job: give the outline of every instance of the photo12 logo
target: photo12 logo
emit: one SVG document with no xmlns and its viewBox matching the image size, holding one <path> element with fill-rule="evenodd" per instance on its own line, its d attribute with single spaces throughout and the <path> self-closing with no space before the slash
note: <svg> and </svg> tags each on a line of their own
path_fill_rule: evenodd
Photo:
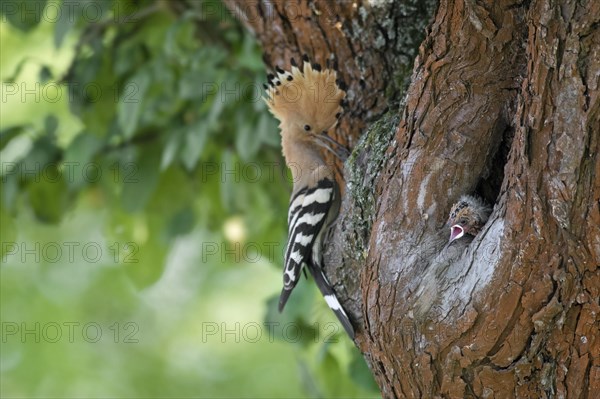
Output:
<svg viewBox="0 0 600 399">
<path fill-rule="evenodd" d="M 139 343 L 138 335 L 139 331 L 139 324 L 130 321 L 124 322 L 115 322 L 109 325 L 104 325 L 97 322 L 77 322 L 73 321 L 53 322 L 23 322 L 3 321 L 1 325 L 2 344 L 11 343 L 73 343 L 77 342 L 94 343 L 103 342 L 126 343 Z"/>
<path fill-rule="evenodd" d="M 86 242 L 76 242 L 72 241 L 58 242 L 12 242 L 8 241 L 1 244 L 2 254 L 2 262 L 7 262 L 11 260 L 24 264 L 28 262 L 37 264 L 41 262 L 54 264 L 58 263 L 65 264 L 71 264 L 80 262 L 87 263 L 109 262 L 117 264 L 124 263 L 138 263 L 136 256 L 139 250 L 139 246 L 134 242 L 128 242 L 124 243 L 114 242 L 107 247 L 97 242 L 90 241 Z"/>
<path fill-rule="evenodd" d="M 306 341 L 311 340 L 316 343 L 322 342 L 327 343 L 333 343 L 338 342 L 337 336 L 341 331 L 340 326 L 334 322 L 328 322 L 322 323 L 316 322 L 312 324 L 310 329 L 304 329 L 297 323 L 290 322 L 286 323 L 272 322 L 263 322 L 265 323 L 251 322 L 243 323 L 237 322 L 231 323 L 223 322 L 219 323 L 215 322 L 201 322 L 201 343 L 217 342 L 222 343 L 256 343 L 262 340 L 266 340 L 270 343 L 274 342 L 277 336 L 285 342 L 296 343 L 302 340 Z"/>
<path fill-rule="evenodd" d="M 2 162 L 0 165 L 0 174 L 2 177 L 2 182 L 6 183 L 9 177 L 15 175 L 20 179 L 37 183 L 42 182 L 56 183 L 63 181 L 70 183 L 74 183 L 79 181 L 89 183 L 97 183 L 106 174 L 110 174 L 114 183 L 138 183 L 139 179 L 137 174 L 139 169 L 138 165 L 134 162 L 120 163 L 114 163 L 108 167 L 109 171 L 101 164 L 93 162 L 79 163 L 81 162 L 72 162 L 50 163 L 42 164 L 38 162 L 33 163 L 27 162 Z"/>
<path fill-rule="evenodd" d="M 41 1 L 3 0 L 0 4 L 0 13 L 2 17 L 2 22 L 13 21 L 23 23 L 31 21 L 42 21 L 52 23 L 58 23 L 62 21 L 73 25 L 75 22 L 88 23 L 98 23 L 102 21 L 112 21 L 116 23 L 133 23 L 139 20 L 140 13 L 133 7 L 126 2 L 117 1 L 113 2 L 80 0 L 53 0 Z"/>
</svg>

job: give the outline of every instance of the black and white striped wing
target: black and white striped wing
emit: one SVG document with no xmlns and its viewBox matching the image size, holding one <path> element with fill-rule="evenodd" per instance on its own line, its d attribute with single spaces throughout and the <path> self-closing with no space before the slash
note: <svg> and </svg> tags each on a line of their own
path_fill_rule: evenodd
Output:
<svg viewBox="0 0 600 399">
<path fill-rule="evenodd" d="M 289 234 L 286 250 L 283 280 L 284 284 L 279 303 L 279 311 L 283 309 L 293 289 L 301 277 L 302 267 L 310 262 L 314 243 L 326 220 L 334 197 L 334 182 L 329 179 L 321 179 L 316 187 L 300 190 L 291 200 L 288 216 Z"/>
</svg>

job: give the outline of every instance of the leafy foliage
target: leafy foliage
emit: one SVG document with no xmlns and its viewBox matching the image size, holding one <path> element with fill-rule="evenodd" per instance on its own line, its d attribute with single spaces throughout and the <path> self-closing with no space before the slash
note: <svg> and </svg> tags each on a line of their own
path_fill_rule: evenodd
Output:
<svg viewBox="0 0 600 399">
<path fill-rule="evenodd" d="M 2 159 L 2 190 L 0 204 L 2 243 L 2 315 L 3 327 L 2 396 L 14 396 L 262 396 L 298 395 L 351 397 L 375 394 L 368 371 L 311 284 L 302 284 L 284 315 L 275 312 L 275 299 L 280 287 L 279 271 L 286 234 L 285 218 L 291 183 L 280 153 L 277 127 L 260 98 L 264 68 L 257 45 L 227 13 L 220 3 L 209 1 L 78 1 L 6 2 L 2 9 L 2 47 L 3 96 L 0 144 Z M 51 342 L 43 329 L 56 323 L 64 333 L 70 323 L 97 323 L 115 342 L 90 342 L 89 338 Z M 293 326 L 299 338 L 279 327 L 255 342 L 235 342 L 233 335 L 212 341 L 211 328 L 234 328 L 234 336 L 258 321 L 262 333 L 271 325 Z M 33 328 L 33 335 L 20 335 L 25 328 Z M 139 342 L 127 342 L 127 333 Z"/>
</svg>

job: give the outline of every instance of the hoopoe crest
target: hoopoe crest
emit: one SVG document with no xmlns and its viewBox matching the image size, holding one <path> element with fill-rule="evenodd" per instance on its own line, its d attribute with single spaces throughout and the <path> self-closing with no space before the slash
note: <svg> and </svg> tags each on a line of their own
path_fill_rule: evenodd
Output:
<svg viewBox="0 0 600 399">
<path fill-rule="evenodd" d="M 342 88 L 346 86 L 338 79 L 336 70 L 327 69 L 323 70 L 319 64 L 311 64 L 305 55 L 301 70 L 292 58 L 291 71 L 285 71 L 276 66 L 276 74 L 268 74 L 269 86 L 265 86 L 267 96 L 265 100 L 271 113 L 279 120 L 282 138 L 282 149 L 288 166 L 299 161 L 296 152 L 301 151 L 302 144 L 309 144 L 313 143 L 329 150 L 341 157 L 339 150 L 346 151 L 341 146 L 326 134 L 335 125 L 343 110 L 342 106 L 346 93 Z"/>
</svg>

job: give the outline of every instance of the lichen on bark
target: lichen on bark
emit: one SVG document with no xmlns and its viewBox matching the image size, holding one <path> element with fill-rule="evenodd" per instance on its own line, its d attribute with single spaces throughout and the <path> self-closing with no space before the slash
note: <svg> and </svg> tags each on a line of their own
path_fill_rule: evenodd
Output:
<svg viewBox="0 0 600 399">
<path fill-rule="evenodd" d="M 344 224 L 352 234 L 345 235 L 343 248 L 347 253 L 351 254 L 355 260 L 365 259 L 369 236 L 375 212 L 376 201 L 375 184 L 383 164 L 387 162 L 389 155 L 387 151 L 400 119 L 397 110 L 386 114 L 369 127 L 355 148 L 351 156 L 347 161 L 345 170 L 346 184 L 345 212 L 342 213 L 340 223 Z"/>
</svg>

